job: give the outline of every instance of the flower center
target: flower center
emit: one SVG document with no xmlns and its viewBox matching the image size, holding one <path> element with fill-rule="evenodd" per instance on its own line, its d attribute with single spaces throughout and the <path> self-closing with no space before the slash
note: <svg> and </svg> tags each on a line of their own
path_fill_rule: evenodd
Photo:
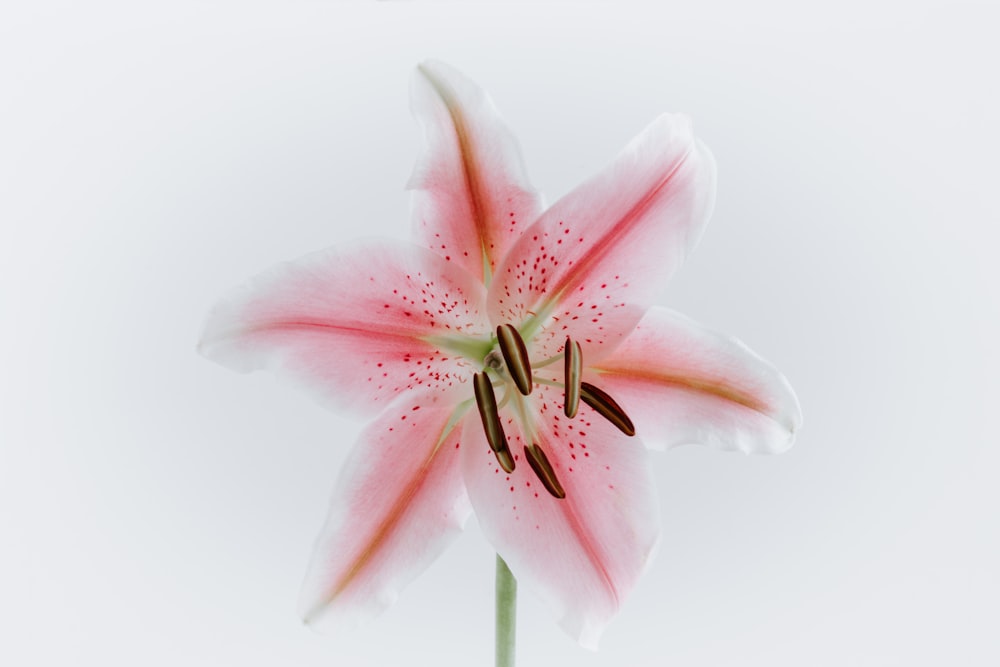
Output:
<svg viewBox="0 0 1000 667">
<path fill-rule="evenodd" d="M 506 324 L 497 327 L 497 346 L 483 358 L 483 372 L 474 374 L 474 393 L 487 440 L 502 469 L 509 473 L 514 471 L 515 463 L 502 427 L 499 410 L 512 400 L 521 425 L 521 431 L 529 442 L 524 448 L 524 456 L 538 479 L 554 498 L 565 498 L 565 491 L 547 457 L 537 440 L 527 409 L 525 398 L 530 395 L 535 382 L 564 388 L 564 413 L 570 420 L 576 416 L 579 402 L 582 401 L 628 436 L 635 435 L 634 426 L 625 412 L 607 393 L 588 383 L 582 381 L 582 351 L 579 343 L 567 337 L 563 350 L 564 368 L 563 382 L 542 379 L 532 376 L 532 364 L 524 342 L 514 325 Z M 496 375 L 505 392 L 499 405 L 496 400 L 492 375 Z M 535 362 L 535 368 L 555 362 L 557 358 Z"/>
<path fill-rule="evenodd" d="M 506 367 L 501 352 L 498 347 L 495 348 L 484 358 L 483 363 L 484 369 L 490 369 L 494 371 L 502 377 L 506 378 L 507 376 Z"/>
</svg>

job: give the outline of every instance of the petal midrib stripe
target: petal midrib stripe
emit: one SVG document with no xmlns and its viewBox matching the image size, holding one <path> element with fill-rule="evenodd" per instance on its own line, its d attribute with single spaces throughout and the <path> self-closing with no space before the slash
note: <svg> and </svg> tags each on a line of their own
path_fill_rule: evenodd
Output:
<svg viewBox="0 0 1000 667">
<path fill-rule="evenodd" d="M 744 407 L 776 420 L 769 403 L 756 397 L 749 392 L 740 390 L 722 380 L 716 380 L 704 379 L 681 375 L 674 375 L 641 368 L 607 368 L 596 366 L 592 369 L 603 375 L 615 375 L 627 380 L 637 380 L 660 385 L 672 386 L 684 390 L 711 395 Z"/>
<path fill-rule="evenodd" d="M 610 252 L 614 251 L 617 243 L 634 228 L 634 223 L 641 219 L 642 215 L 653 205 L 658 195 L 673 179 L 693 151 L 693 147 L 689 147 L 670 169 L 649 191 L 612 225 L 608 229 L 597 242 L 590 244 L 590 248 L 574 265 L 572 270 L 565 273 L 552 291 L 557 299 L 578 281 L 578 277 L 586 274 L 592 265 L 596 264 Z"/>
<path fill-rule="evenodd" d="M 433 76 L 428 70 L 422 66 L 418 68 L 428 81 L 441 100 L 449 114 L 458 143 L 466 190 L 472 210 L 473 220 L 484 253 L 484 261 L 492 264 L 491 240 L 489 233 L 488 213 L 485 199 L 481 193 L 481 185 L 478 171 L 475 164 L 473 148 L 457 98 L 447 85 Z"/>
<path fill-rule="evenodd" d="M 212 341 L 219 341 L 261 333 L 281 331 L 307 331 L 311 330 L 333 332 L 341 332 L 365 337 L 380 336 L 402 338 L 416 342 L 423 342 L 427 332 L 419 332 L 402 330 L 380 329 L 369 326 L 356 326 L 336 324 L 329 322 L 302 320 L 286 320 L 257 324 L 252 326 L 238 329 L 214 337 Z"/>
<path fill-rule="evenodd" d="M 443 427 L 435 445 L 430 451 L 420 466 L 411 477 L 389 511 L 381 521 L 362 551 L 353 560 L 349 568 L 330 588 L 329 592 L 320 603 L 307 613 L 307 619 L 313 617 L 325 606 L 330 604 L 345 591 L 371 561 L 399 525 L 404 515 L 426 480 L 429 471 L 445 440 L 459 423 L 450 419 Z"/>
<path fill-rule="evenodd" d="M 605 565 L 603 557 L 607 555 L 599 552 L 599 547 L 590 532 L 586 530 L 585 523 L 581 521 L 572 503 L 565 503 L 563 513 L 567 520 L 574 535 L 586 554 L 588 559 L 605 584 L 612 597 L 616 609 L 620 608 L 620 598 L 619 591 Z"/>
</svg>

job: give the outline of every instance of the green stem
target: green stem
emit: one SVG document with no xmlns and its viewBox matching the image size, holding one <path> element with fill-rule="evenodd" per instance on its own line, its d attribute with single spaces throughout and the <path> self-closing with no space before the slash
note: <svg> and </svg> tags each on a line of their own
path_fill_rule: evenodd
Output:
<svg viewBox="0 0 1000 667">
<path fill-rule="evenodd" d="M 496 576 L 495 580 L 496 596 L 496 633 L 495 637 L 496 647 L 496 667 L 514 667 L 515 659 L 517 582 L 504 560 L 498 554 L 496 558 Z"/>
</svg>

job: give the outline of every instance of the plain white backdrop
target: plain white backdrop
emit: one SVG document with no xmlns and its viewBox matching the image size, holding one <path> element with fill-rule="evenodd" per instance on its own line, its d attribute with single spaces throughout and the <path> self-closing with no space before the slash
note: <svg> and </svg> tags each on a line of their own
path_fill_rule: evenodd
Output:
<svg viewBox="0 0 1000 667">
<path fill-rule="evenodd" d="M 547 609 L 522 588 L 518 631 L 520 665 L 996 665 L 1000 660 L 999 438 L 992 415 L 1000 404 L 998 227 L 997 16 L 986 4 L 832 4 L 810 9 L 796 3 L 576 4 L 210 2 L 159 6 L 33 3 L 30 9 L 0 8 L 0 662 L 12 665 L 490 665 L 492 658 L 492 553 L 475 524 L 381 618 L 346 636 L 317 636 L 295 616 L 298 588 L 337 473 L 361 424 L 328 412 L 267 375 L 238 376 L 199 358 L 194 349 L 207 309 L 227 289 L 276 262 L 362 235 L 408 235 L 407 178 L 418 147 L 418 128 L 408 113 L 408 82 L 414 65 L 429 56 L 450 62 L 488 89 L 521 141 L 530 176 L 551 202 L 596 170 L 659 112 L 685 111 L 718 160 L 720 174 L 717 210 L 700 246 L 664 294 L 667 305 L 742 339 L 785 372 L 800 396 L 806 421 L 795 448 L 783 456 L 755 458 L 685 447 L 655 458 L 663 515 L 662 550 L 594 654 L 560 633 Z"/>
</svg>

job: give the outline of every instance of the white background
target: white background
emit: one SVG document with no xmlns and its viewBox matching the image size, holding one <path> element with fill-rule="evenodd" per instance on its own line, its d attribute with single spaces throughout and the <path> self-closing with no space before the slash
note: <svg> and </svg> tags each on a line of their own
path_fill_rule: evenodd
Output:
<svg viewBox="0 0 1000 667">
<path fill-rule="evenodd" d="M 225 290 L 274 263 L 363 234 L 408 235 L 406 181 L 419 144 L 406 93 L 413 66 L 427 56 L 449 61 L 489 90 L 521 141 L 530 175 L 551 202 L 601 166 L 661 111 L 686 111 L 720 163 L 718 205 L 702 243 L 665 294 L 668 305 L 741 338 L 785 372 L 801 398 L 806 422 L 793 451 L 762 459 L 687 447 L 655 458 L 665 534 L 661 552 L 594 654 L 576 646 L 528 590 L 521 589 L 520 665 L 996 665 L 1000 660 L 999 438 L 991 414 L 1000 403 L 998 340 L 998 170 L 997 16 L 983 5 L 833 3 L 818 10 L 768 3 L 633 6 L 386 3 L 203 3 L 156 7 L 34 4 L 31 11 L 0 9 L 0 660 L 9 665 L 490 665 L 492 658 L 492 553 L 475 525 L 380 618 L 348 636 L 317 636 L 295 614 L 298 587 L 338 469 L 361 424 L 328 412 L 267 375 L 237 376 L 198 357 L 194 349 L 206 311 Z"/>
</svg>

